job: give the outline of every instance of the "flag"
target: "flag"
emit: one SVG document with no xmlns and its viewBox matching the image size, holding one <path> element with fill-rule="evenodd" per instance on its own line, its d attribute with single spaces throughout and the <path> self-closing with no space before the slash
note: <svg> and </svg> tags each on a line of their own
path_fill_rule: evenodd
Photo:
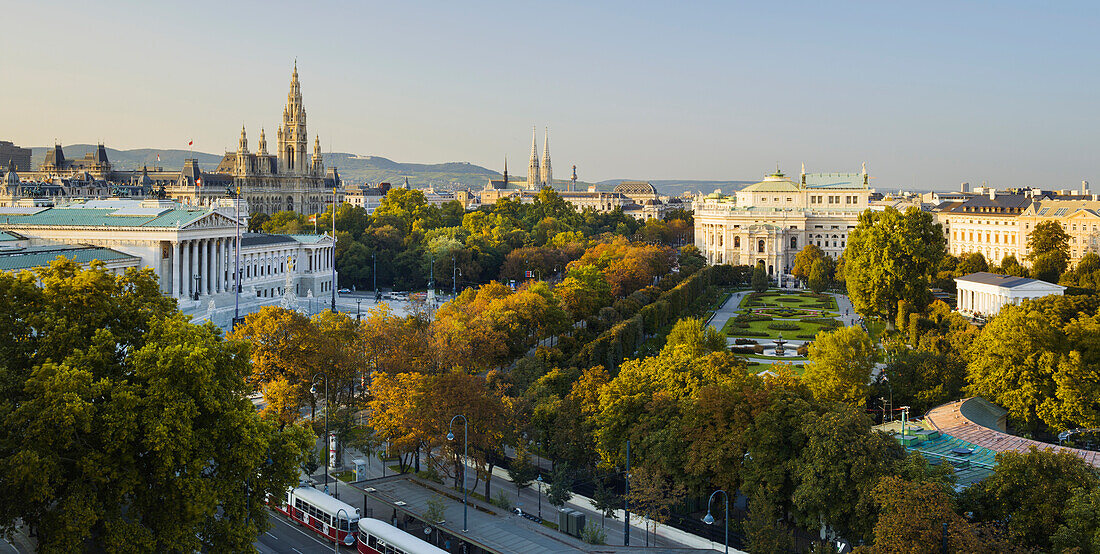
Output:
<svg viewBox="0 0 1100 554">
<path fill-rule="evenodd" d="M 159 153 L 157 155 L 157 162 L 160 163 L 161 159 L 161 157 Z"/>
<path fill-rule="evenodd" d="M 195 181 L 196 187 L 201 187 L 202 185 L 202 181 L 201 177 L 197 177 Z"/>
<path fill-rule="evenodd" d="M 189 140 L 188 145 L 191 146 L 193 145 L 193 140 Z"/>
</svg>

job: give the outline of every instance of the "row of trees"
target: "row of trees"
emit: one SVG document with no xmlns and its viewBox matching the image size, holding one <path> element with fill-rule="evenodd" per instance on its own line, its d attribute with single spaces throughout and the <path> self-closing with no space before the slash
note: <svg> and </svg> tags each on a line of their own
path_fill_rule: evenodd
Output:
<svg viewBox="0 0 1100 554">
<path fill-rule="evenodd" d="M 653 244 L 680 245 L 691 238 L 692 214 L 675 209 L 662 220 L 639 221 L 617 210 L 602 214 L 590 209 L 579 211 L 550 188 L 544 188 L 530 204 L 507 198 L 468 213 L 457 200 L 438 206 L 429 203 L 421 190 L 391 189 L 373 213 L 346 203 L 335 211 L 337 241 L 336 262 L 341 286 L 371 289 L 377 276 L 378 286 L 402 289 L 424 288 L 433 274 L 436 286 L 459 288 L 492 280 L 523 279 L 527 271 L 538 272 L 540 280 L 558 272 L 590 246 L 588 240 L 608 234 Z M 270 216 L 255 213 L 250 220 L 249 229 L 275 233 L 332 232 L 332 209 L 311 221 L 307 216 L 286 211 Z"/>
</svg>

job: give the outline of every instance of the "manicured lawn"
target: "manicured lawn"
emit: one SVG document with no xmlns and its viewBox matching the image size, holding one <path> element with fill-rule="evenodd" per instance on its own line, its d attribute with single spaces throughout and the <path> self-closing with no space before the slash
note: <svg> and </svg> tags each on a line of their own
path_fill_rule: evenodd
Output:
<svg viewBox="0 0 1100 554">
<path fill-rule="evenodd" d="M 757 365 L 750 365 L 748 369 L 754 373 L 759 373 L 767 370 L 771 370 L 775 371 L 776 366 L 781 365 L 785 365 L 791 367 L 795 373 L 801 375 L 805 369 L 804 365 L 805 360 L 793 360 L 799 363 L 796 364 L 784 364 L 781 362 L 773 364 L 760 363 Z"/>
<path fill-rule="evenodd" d="M 824 300 L 820 300 L 816 298 L 807 296 L 803 296 L 799 293 L 784 293 L 764 296 L 754 300 L 760 302 L 763 306 L 749 306 L 750 302 L 754 302 L 747 294 L 742 300 L 740 308 L 745 309 L 749 308 L 772 307 L 785 308 L 826 309 L 832 311 L 837 311 L 835 299 L 831 296 Z M 820 308 L 821 304 L 825 304 L 825 308 Z"/>
<path fill-rule="evenodd" d="M 886 322 L 879 320 L 874 319 L 866 321 L 868 332 L 874 344 L 878 344 L 886 329 Z"/>
<path fill-rule="evenodd" d="M 799 335 L 816 335 L 823 325 L 815 323 L 807 323 L 799 320 L 783 321 L 757 321 L 749 322 L 749 328 L 734 327 L 734 320 L 730 319 L 722 330 L 727 336 L 737 337 L 741 336 L 764 339 L 771 339 L 778 338 L 781 333 L 785 339 L 806 340 L 811 339 L 800 339 Z M 774 323 L 792 324 L 798 326 L 798 330 L 789 330 L 781 331 L 767 328 Z M 743 335 L 745 331 L 761 333 L 766 333 L 768 336 Z"/>
</svg>

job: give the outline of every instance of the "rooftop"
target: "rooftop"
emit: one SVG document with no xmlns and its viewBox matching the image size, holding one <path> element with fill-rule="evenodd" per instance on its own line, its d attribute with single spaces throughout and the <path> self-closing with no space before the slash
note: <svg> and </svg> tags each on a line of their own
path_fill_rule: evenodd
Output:
<svg viewBox="0 0 1100 554">
<path fill-rule="evenodd" d="M 1028 278 L 996 274 L 987 272 L 979 272 L 956 278 L 955 280 L 996 286 L 1010 289 L 1025 286 L 1039 284 L 1051 287 L 1056 287 L 1060 289 L 1065 289 L 1062 286 L 1034 279 Z"/>
<path fill-rule="evenodd" d="M 51 208 L 0 208 L 0 224 L 7 224 L 19 226 L 71 226 L 84 227 L 91 226 L 114 227 L 148 227 L 159 228 L 184 226 L 210 213 L 209 209 L 178 206 L 169 208 L 146 208 L 130 206 L 118 207 L 89 207 L 85 205 L 71 205 Z"/>
<path fill-rule="evenodd" d="M 87 264 L 97 259 L 105 262 L 121 260 L 138 260 L 135 256 L 116 251 L 108 248 L 77 245 L 50 245 L 0 251 L 0 271 L 16 271 L 46 266 L 61 255 L 80 264 Z"/>
</svg>

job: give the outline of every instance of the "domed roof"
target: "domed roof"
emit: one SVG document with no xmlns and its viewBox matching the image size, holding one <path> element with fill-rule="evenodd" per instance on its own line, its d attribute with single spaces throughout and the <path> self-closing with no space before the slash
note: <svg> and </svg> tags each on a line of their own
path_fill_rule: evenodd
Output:
<svg viewBox="0 0 1100 554">
<path fill-rule="evenodd" d="M 763 181 L 744 187 L 741 191 L 746 192 L 794 192 L 799 190 L 799 185 L 789 179 L 782 173 L 778 171 L 775 173 L 767 176 Z"/>
<path fill-rule="evenodd" d="M 612 192 L 628 195 L 656 195 L 657 193 L 656 189 L 650 183 L 642 181 L 624 181 L 616 186 Z"/>
</svg>

